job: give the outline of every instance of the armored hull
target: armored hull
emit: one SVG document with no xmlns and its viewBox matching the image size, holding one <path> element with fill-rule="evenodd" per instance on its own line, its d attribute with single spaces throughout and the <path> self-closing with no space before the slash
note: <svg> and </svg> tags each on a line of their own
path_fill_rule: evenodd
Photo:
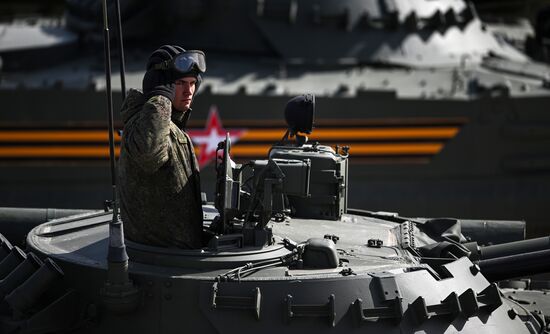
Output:
<svg viewBox="0 0 550 334">
<path fill-rule="evenodd" d="M 269 247 L 217 250 L 181 250 L 152 247 L 128 242 L 129 274 L 134 283 L 140 287 L 138 307 L 127 315 L 120 315 L 107 310 L 100 294 L 107 272 L 108 225 L 113 215 L 109 213 L 95 213 L 84 216 L 61 219 L 40 226 L 31 231 L 27 239 L 29 250 L 40 256 L 53 259 L 64 277 L 50 293 L 50 299 L 58 309 L 57 313 L 48 313 L 48 307 L 34 314 L 39 319 L 45 315 L 63 318 L 67 327 L 72 327 L 75 332 L 100 333 L 122 330 L 137 333 L 171 333 L 186 328 L 207 333 L 262 332 L 278 332 L 283 329 L 289 332 L 347 332 L 382 331 L 386 332 L 483 333 L 531 333 L 529 328 L 541 329 L 535 318 L 515 316 L 524 311 L 513 302 L 491 292 L 497 287 L 488 281 L 466 257 L 436 268 L 428 266 L 403 248 L 402 224 L 384 219 L 357 215 L 344 215 L 339 221 L 329 220 L 295 219 L 271 225 L 277 242 Z M 340 235 L 337 245 L 339 257 L 347 264 L 334 268 L 297 268 L 277 266 L 248 270 L 243 267 L 239 275 L 226 275 L 233 269 L 252 264 L 263 264 L 292 254 L 282 243 L 283 237 L 298 240 L 323 237 L 323 234 Z M 31 329 L 38 324 L 31 315 L 26 325 Z M 364 242 L 368 239 L 378 240 L 378 246 L 367 246 Z"/>
</svg>

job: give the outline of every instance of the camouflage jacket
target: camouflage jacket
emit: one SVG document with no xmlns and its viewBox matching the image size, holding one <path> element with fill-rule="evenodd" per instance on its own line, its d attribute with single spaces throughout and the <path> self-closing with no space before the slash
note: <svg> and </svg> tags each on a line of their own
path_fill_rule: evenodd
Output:
<svg viewBox="0 0 550 334">
<path fill-rule="evenodd" d="M 121 213 L 126 237 L 130 240 L 146 244 L 167 247 L 198 248 L 202 247 L 202 209 L 200 197 L 200 182 L 198 165 L 190 138 L 175 122 L 184 127 L 180 122 L 185 113 L 172 111 L 171 102 L 163 96 L 154 96 L 147 101 L 142 93 L 136 90 L 130 90 L 121 111 L 124 124 L 118 168 L 119 185 L 118 190 Z"/>
</svg>

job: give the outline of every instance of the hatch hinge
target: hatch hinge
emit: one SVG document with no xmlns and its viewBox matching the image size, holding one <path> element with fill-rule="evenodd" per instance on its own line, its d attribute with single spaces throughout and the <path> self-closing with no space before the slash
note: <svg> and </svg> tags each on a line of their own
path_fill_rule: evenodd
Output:
<svg viewBox="0 0 550 334">
<path fill-rule="evenodd" d="M 260 320 L 261 298 L 261 292 L 259 287 L 254 288 L 251 296 L 235 296 L 219 295 L 218 282 L 216 282 L 212 285 L 211 296 L 211 308 L 214 310 L 224 309 L 241 310 L 253 310 L 256 320 Z"/>
<path fill-rule="evenodd" d="M 285 321 L 288 325 L 293 318 L 304 317 L 327 317 L 329 320 L 329 327 L 335 327 L 336 312 L 335 311 L 335 297 L 333 293 L 329 297 L 329 301 L 325 304 L 293 304 L 293 298 L 290 294 L 285 298 L 286 308 L 285 317 Z"/>
</svg>

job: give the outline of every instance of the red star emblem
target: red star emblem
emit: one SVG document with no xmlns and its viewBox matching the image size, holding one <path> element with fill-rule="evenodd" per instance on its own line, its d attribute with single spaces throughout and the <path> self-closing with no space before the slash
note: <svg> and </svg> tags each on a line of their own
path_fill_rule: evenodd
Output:
<svg viewBox="0 0 550 334">
<path fill-rule="evenodd" d="M 246 129 L 224 129 L 219 116 L 217 107 L 213 104 L 210 108 L 205 128 L 201 130 L 188 130 L 187 132 L 190 136 L 193 142 L 200 150 L 197 157 L 199 165 L 201 168 L 211 162 L 216 156 L 216 150 L 219 142 L 225 140 L 226 133 L 229 133 L 232 144 L 236 143 L 246 132 Z"/>
</svg>

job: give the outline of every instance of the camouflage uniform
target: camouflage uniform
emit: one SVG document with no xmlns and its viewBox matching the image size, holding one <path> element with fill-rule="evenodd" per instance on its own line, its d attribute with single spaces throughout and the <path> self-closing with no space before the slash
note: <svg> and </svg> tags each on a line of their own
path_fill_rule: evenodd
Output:
<svg viewBox="0 0 550 334">
<path fill-rule="evenodd" d="M 147 101 L 142 93 L 131 89 L 122 107 L 122 116 L 124 125 L 119 162 L 119 200 L 126 237 L 135 242 L 158 246 L 175 246 L 185 248 L 200 248 L 202 244 L 202 209 L 200 197 L 200 183 L 198 166 L 190 137 L 182 130 L 189 112 L 181 112 L 172 109 L 170 100 L 163 96 L 153 96 Z"/>
</svg>

